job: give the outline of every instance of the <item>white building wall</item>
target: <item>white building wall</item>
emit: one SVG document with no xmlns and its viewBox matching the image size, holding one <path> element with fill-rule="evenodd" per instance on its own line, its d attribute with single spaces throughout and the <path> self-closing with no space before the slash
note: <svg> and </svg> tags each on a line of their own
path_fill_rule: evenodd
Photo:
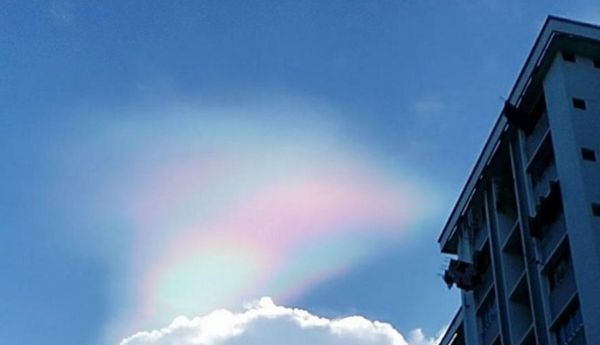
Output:
<svg viewBox="0 0 600 345">
<path fill-rule="evenodd" d="M 568 231 L 572 258 L 582 314 L 584 321 L 587 344 L 600 344 L 600 219 L 592 214 L 591 202 L 600 202 L 600 69 L 594 68 L 591 60 L 580 56 L 576 56 L 576 62 L 568 62 L 557 56 L 554 61 L 544 80 L 544 88 L 550 125 L 552 132 L 558 175 L 560 179 L 563 198 L 566 224 Z M 583 161 L 581 153 L 581 147 L 594 149 L 598 158 L 596 162 Z M 574 108 L 573 98 L 583 99 L 587 105 L 585 110 Z"/>
</svg>

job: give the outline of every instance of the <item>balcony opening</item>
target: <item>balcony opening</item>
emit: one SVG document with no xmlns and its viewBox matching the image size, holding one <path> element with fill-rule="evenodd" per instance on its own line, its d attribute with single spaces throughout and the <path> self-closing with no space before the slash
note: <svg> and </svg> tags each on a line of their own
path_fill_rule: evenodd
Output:
<svg viewBox="0 0 600 345">
<path fill-rule="evenodd" d="M 499 331 L 498 323 L 497 319 L 498 315 L 498 311 L 496 302 L 494 297 L 492 295 L 481 307 L 477 313 L 480 343 L 485 345 L 490 344 L 496 337 Z"/>
<path fill-rule="evenodd" d="M 558 179 L 554 156 L 552 140 L 548 135 L 538 147 L 527 166 L 527 172 L 529 173 L 532 201 L 535 207 L 537 208 L 541 201 L 546 198 L 552 190 L 552 185 L 558 181 Z"/>
<path fill-rule="evenodd" d="M 596 158 L 595 151 L 591 149 L 587 148 L 581 148 L 581 151 L 582 159 L 588 161 L 596 161 Z"/>
<path fill-rule="evenodd" d="M 548 234 L 554 233 L 554 230 L 560 230 L 562 222 L 562 194 L 560 189 L 560 185 L 558 181 L 553 181 L 549 183 L 549 192 L 540 197 L 535 209 L 535 216 L 530 217 L 530 230 L 532 236 L 540 240 L 545 241 Z M 561 220 L 561 223 L 556 221 Z"/>
<path fill-rule="evenodd" d="M 463 225 L 469 236 L 470 245 L 474 251 L 479 250 L 483 244 L 487 236 L 487 223 L 484 206 L 481 193 L 474 196 L 464 219 Z"/>
<path fill-rule="evenodd" d="M 548 275 L 549 286 L 551 293 L 561 286 L 563 282 L 567 279 L 571 269 L 571 265 L 570 260 L 568 253 L 565 253 L 554 266 L 549 270 Z"/>
<path fill-rule="evenodd" d="M 514 190 L 514 182 L 512 178 L 512 174 L 509 169 L 508 171 L 506 171 L 495 180 L 496 196 L 496 208 L 498 212 L 504 215 L 514 221 L 517 215 L 516 204 L 516 198 Z"/>
<path fill-rule="evenodd" d="M 481 303 L 489 293 L 493 284 L 493 273 L 491 263 L 491 255 L 489 246 L 489 242 L 487 242 L 481 251 L 477 251 L 473 253 L 473 263 L 477 273 L 478 273 L 478 284 L 474 287 L 473 291 L 475 300 L 477 304 Z"/>
<path fill-rule="evenodd" d="M 548 303 L 551 319 L 556 320 L 564 315 L 565 310 L 574 303 L 577 290 L 571 256 L 569 248 L 568 240 L 558 245 L 548 257 L 543 259 L 547 262 L 542 268 L 542 271 L 545 276 L 546 282 L 546 287 L 548 295 Z"/>
<path fill-rule="evenodd" d="M 577 98 L 573 98 L 572 100 L 573 106 L 574 108 L 582 110 L 586 110 L 586 104 L 585 100 Z"/>
<path fill-rule="evenodd" d="M 581 313 L 579 306 L 570 311 L 560 322 L 557 327 L 555 332 L 557 344 L 561 345 L 580 344 L 584 333 L 583 321 Z"/>
<path fill-rule="evenodd" d="M 576 62 L 576 59 L 574 54 L 573 53 L 562 51 L 564 52 L 561 52 L 562 57 L 564 61 L 571 62 L 573 63 Z"/>
<path fill-rule="evenodd" d="M 505 101 L 504 107 L 502 113 L 506 118 L 509 124 L 513 125 L 523 130 L 529 136 L 535 128 L 539 126 L 538 124 L 539 120 L 545 117 L 545 98 L 543 92 L 540 92 L 532 106 L 525 106 L 519 105 L 518 107 L 512 104 L 508 101 Z M 541 127 L 548 127 L 546 125 Z"/>
</svg>

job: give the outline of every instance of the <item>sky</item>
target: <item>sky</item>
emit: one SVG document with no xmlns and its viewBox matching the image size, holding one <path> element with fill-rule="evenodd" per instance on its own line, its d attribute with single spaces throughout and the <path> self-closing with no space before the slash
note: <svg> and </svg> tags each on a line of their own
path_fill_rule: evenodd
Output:
<svg viewBox="0 0 600 345">
<path fill-rule="evenodd" d="M 0 2 L 0 265 L 0 333 L 4 342 L 17 344 L 140 345 L 241 345 L 290 343 L 327 345 L 350 344 L 432 345 L 460 306 L 457 290 L 447 290 L 439 276 L 445 261 L 437 245 L 437 236 L 548 13 L 600 24 L 600 5 L 595 1 L 537 2 L 487 0 L 312 1 L 4 1 Z"/>
</svg>

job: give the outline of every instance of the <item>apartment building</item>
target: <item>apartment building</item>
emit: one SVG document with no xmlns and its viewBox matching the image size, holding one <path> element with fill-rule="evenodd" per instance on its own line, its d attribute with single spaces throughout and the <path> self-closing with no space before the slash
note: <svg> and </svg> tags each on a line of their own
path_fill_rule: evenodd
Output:
<svg viewBox="0 0 600 345">
<path fill-rule="evenodd" d="M 438 241 L 442 252 L 453 256 L 444 275 L 444 282 L 461 290 L 461 305 L 440 345 L 600 345 L 600 27 L 550 16 L 544 24 L 480 155 L 443 229 Z"/>
</svg>

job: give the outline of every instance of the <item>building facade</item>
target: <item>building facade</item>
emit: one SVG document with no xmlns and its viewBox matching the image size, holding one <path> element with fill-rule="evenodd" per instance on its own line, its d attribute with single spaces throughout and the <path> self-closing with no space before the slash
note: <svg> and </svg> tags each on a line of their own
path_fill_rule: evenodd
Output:
<svg viewBox="0 0 600 345">
<path fill-rule="evenodd" d="M 461 193 L 438 240 L 443 253 L 454 255 L 443 278 L 449 286 L 456 285 L 461 289 L 461 306 L 440 345 L 600 345 L 600 27 L 549 16 L 542 28 L 476 164 Z"/>
</svg>

